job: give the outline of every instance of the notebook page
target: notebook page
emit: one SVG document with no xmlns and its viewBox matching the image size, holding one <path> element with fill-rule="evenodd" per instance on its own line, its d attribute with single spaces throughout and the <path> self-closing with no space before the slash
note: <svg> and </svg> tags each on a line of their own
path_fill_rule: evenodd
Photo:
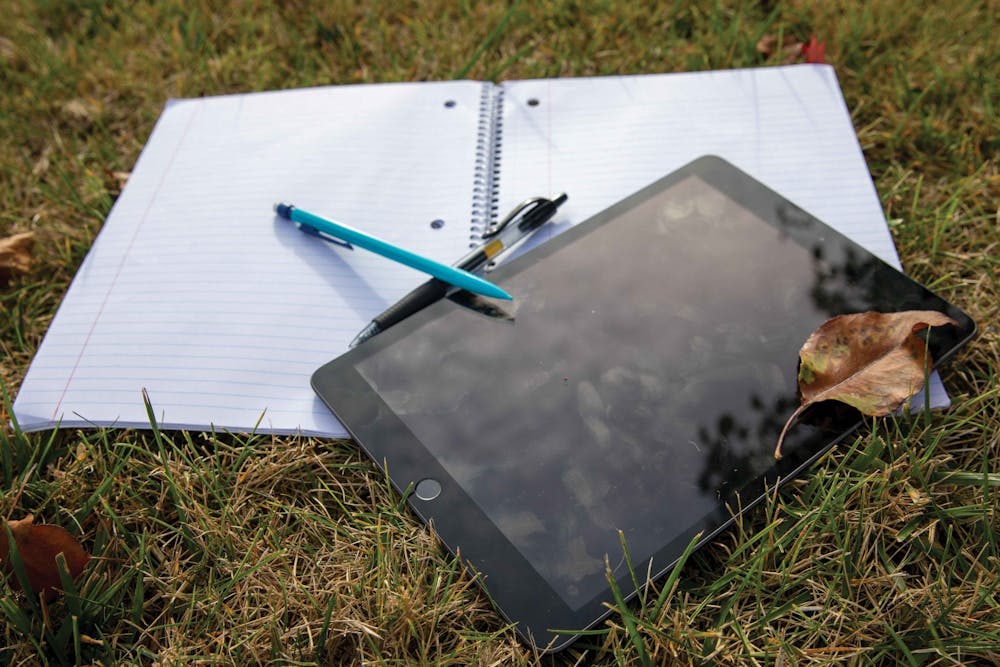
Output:
<svg viewBox="0 0 1000 667">
<path fill-rule="evenodd" d="M 341 352 L 369 320 L 428 276 L 360 249 L 349 251 L 304 234 L 272 212 L 275 201 L 286 201 L 361 229 L 448 265 L 468 251 L 476 139 L 482 83 L 469 82 L 345 86 L 181 100 L 167 105 L 127 184 L 73 282 L 27 374 L 13 408 L 22 429 L 87 425 L 149 426 L 141 392 L 145 389 L 161 427 L 346 436 L 346 432 L 310 389 L 309 380 L 313 370 Z"/>
<path fill-rule="evenodd" d="M 726 159 L 897 268 L 901 266 L 833 68 L 827 65 L 797 65 L 752 69 L 668 74 L 504 82 L 502 168 L 498 206 L 500 216 L 527 196 L 570 194 L 554 222 L 539 230 L 522 251 L 596 213 L 701 155 L 714 154 Z M 936 376 L 931 386 L 935 405 L 948 402 Z"/>
</svg>

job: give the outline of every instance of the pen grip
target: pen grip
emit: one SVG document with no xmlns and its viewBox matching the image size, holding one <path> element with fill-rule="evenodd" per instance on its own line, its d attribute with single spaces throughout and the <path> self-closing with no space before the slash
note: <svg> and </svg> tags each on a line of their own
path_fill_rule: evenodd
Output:
<svg viewBox="0 0 1000 667">
<path fill-rule="evenodd" d="M 438 279 L 434 278 L 423 283 L 386 310 L 372 320 L 381 330 L 385 330 L 444 297 L 449 289 L 449 285 Z"/>
</svg>

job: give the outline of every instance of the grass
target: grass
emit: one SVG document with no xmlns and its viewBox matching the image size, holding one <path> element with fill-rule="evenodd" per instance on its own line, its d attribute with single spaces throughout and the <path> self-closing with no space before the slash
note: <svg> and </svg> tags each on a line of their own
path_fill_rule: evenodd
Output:
<svg viewBox="0 0 1000 667">
<path fill-rule="evenodd" d="M 790 41 L 817 35 L 834 65 L 904 264 L 910 274 L 963 307 L 982 325 L 980 335 L 944 373 L 955 403 L 949 411 L 909 422 L 879 420 L 823 459 L 809 475 L 772 497 L 712 545 L 691 555 L 684 567 L 631 603 L 619 602 L 612 617 L 559 658 L 571 664 L 927 665 L 994 664 L 1000 660 L 1000 402 L 998 326 L 1000 302 L 999 41 L 996 3 L 965 0 L 938 4 L 909 1 L 708 3 L 546 2 L 517 4 L 421 1 L 398 3 L 208 1 L 102 2 L 91 0 L 4 2 L 0 42 L 0 233 L 36 232 L 35 271 L 0 289 L 0 382 L 7 397 L 15 395 L 35 349 L 167 98 L 313 85 L 454 78 L 501 79 L 693 70 L 778 64 L 754 48 L 765 33 Z M 533 664 L 550 662 L 521 646 L 479 590 L 411 515 L 388 483 L 350 442 L 203 433 L 104 430 L 24 434 L 5 426 L 0 433 L 0 515 L 31 513 L 80 535 L 95 557 L 74 593 L 48 606 L 0 589 L 0 664 L 180 663 L 237 664 Z M 0 418 L 11 417 L 6 398 Z"/>
</svg>

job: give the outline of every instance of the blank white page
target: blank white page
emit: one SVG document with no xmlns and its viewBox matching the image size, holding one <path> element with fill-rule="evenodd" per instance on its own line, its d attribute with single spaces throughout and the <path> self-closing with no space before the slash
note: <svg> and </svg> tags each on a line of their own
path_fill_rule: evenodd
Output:
<svg viewBox="0 0 1000 667">
<path fill-rule="evenodd" d="M 468 251 L 476 143 L 482 86 L 476 81 L 331 87 L 174 101 L 163 112 L 126 186 L 74 280 L 20 388 L 13 410 L 22 428 L 31 431 L 55 425 L 149 427 L 141 392 L 145 389 L 161 427 L 346 436 L 345 430 L 313 393 L 308 381 L 314 369 L 346 350 L 350 340 L 374 316 L 428 277 L 359 248 L 351 252 L 307 235 L 273 214 L 272 203 L 285 201 L 359 228 L 448 265 Z"/>
<path fill-rule="evenodd" d="M 530 196 L 551 196 L 564 191 L 570 196 L 555 219 L 525 244 L 525 250 L 598 212 L 701 155 L 715 154 L 729 161 L 895 267 L 901 265 L 833 68 L 827 65 L 793 65 L 784 67 L 685 73 L 504 82 L 503 91 L 502 173 L 499 182 L 498 212 L 501 216 L 518 202 Z M 946 395 L 935 375 L 931 394 L 935 405 L 947 404 Z"/>
</svg>

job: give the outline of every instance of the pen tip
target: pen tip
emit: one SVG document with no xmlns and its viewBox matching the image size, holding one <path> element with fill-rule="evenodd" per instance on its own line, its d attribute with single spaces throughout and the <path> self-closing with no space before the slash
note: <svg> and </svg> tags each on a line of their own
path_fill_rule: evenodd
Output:
<svg viewBox="0 0 1000 667">
<path fill-rule="evenodd" d="M 280 202 L 274 203 L 274 210 L 277 214 L 279 216 L 286 219 L 291 219 L 291 211 L 294 207 L 291 205 Z"/>
</svg>

